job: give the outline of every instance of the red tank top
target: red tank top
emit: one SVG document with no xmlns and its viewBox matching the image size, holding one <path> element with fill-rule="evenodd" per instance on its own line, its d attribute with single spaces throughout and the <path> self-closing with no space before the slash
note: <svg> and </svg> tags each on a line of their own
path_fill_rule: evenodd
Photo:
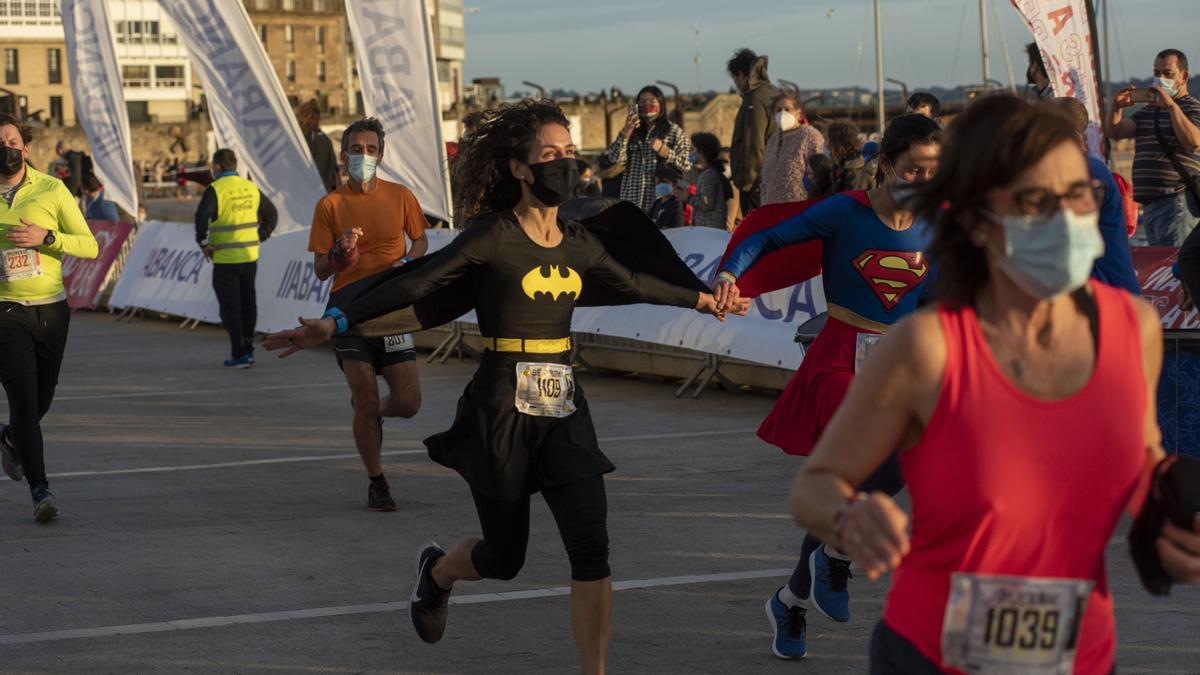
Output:
<svg viewBox="0 0 1200 675">
<path fill-rule="evenodd" d="M 935 663 L 942 665 L 941 638 L 952 572 L 1092 580 L 1094 584 L 1081 623 L 1075 662 L 1075 673 L 1109 673 L 1115 657 L 1115 626 L 1103 555 L 1121 512 L 1133 495 L 1145 464 L 1144 418 L 1147 402 L 1137 315 L 1127 292 L 1092 282 L 1098 313 L 1098 356 L 1091 380 L 1077 393 L 1062 400 L 1042 401 L 1023 393 L 1007 379 L 992 356 L 973 309 L 938 310 L 947 350 L 942 388 L 936 410 L 918 445 L 901 453 L 902 468 L 913 501 L 911 551 L 895 572 L 885 607 L 884 622 Z"/>
</svg>

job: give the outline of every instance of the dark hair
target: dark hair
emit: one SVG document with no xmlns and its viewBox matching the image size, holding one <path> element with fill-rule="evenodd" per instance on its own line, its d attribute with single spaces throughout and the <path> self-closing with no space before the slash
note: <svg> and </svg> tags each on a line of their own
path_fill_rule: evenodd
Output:
<svg viewBox="0 0 1200 675">
<path fill-rule="evenodd" d="M 82 186 L 86 192 L 96 192 L 102 189 L 103 185 L 94 174 L 86 174 L 82 180 Z"/>
<path fill-rule="evenodd" d="M 1076 133 L 1080 135 L 1084 135 L 1090 119 L 1086 108 L 1082 102 L 1073 97 L 1058 97 L 1053 100 L 1053 104 L 1059 106 L 1062 111 L 1071 117 L 1074 121 Z"/>
<path fill-rule="evenodd" d="M 468 113 L 461 118 L 461 123 L 464 130 L 464 134 L 469 134 L 475 132 L 483 117 L 483 111 L 475 111 Z"/>
<path fill-rule="evenodd" d="M 941 116 L 941 109 L 940 102 L 937 97 L 930 93 L 926 92 L 916 92 L 909 97 L 906 103 L 907 107 L 914 110 L 920 107 L 926 106 L 930 107 L 932 117 L 937 118 Z"/>
<path fill-rule="evenodd" d="M 508 209 L 515 205 L 521 197 L 520 184 L 509 169 L 509 159 L 527 163 L 531 146 L 542 126 L 549 124 L 557 124 L 569 128 L 570 122 L 555 103 L 548 99 L 537 100 L 527 99 L 484 111 L 475 132 L 461 138 L 453 169 L 453 176 L 457 197 L 457 217 L 463 223 L 482 213 Z"/>
<path fill-rule="evenodd" d="M 715 168 L 719 171 L 724 167 L 724 160 L 720 157 L 721 153 L 721 146 L 720 141 L 717 136 L 711 133 L 704 132 L 700 132 L 692 135 L 691 139 L 692 147 L 695 148 L 697 153 L 702 156 L 708 165 Z"/>
<path fill-rule="evenodd" d="M 18 118 L 8 113 L 0 113 L 0 126 L 10 125 L 16 127 L 21 137 L 23 143 L 27 145 L 32 141 L 32 132 L 30 127 L 26 125 Z"/>
<path fill-rule="evenodd" d="M 987 206 L 986 194 L 993 189 L 1006 187 L 1058 146 L 1067 142 L 1078 144 L 1073 122 L 1058 105 L 1030 104 L 1008 93 L 986 97 L 970 106 L 950 126 L 936 175 L 919 188 L 913 205 L 916 215 L 932 223 L 933 239 L 929 251 L 930 258 L 938 268 L 937 297 L 951 306 L 972 305 L 978 293 L 990 280 L 985 251 L 975 240 L 985 221 L 983 211 Z"/>
<path fill-rule="evenodd" d="M 634 101 L 639 103 L 643 94 L 648 93 L 655 97 L 659 103 L 660 113 L 649 125 L 642 125 L 634 132 L 637 137 L 642 139 L 651 138 L 665 138 L 670 132 L 670 122 L 667 115 L 667 109 L 665 96 L 661 89 L 653 85 L 648 85 L 640 88 Z"/>
<path fill-rule="evenodd" d="M 730 75 L 748 75 L 754 63 L 758 56 L 755 52 L 747 48 L 739 48 L 727 62 L 727 70 Z"/>
<path fill-rule="evenodd" d="M 590 164 L 585 160 L 577 157 L 576 162 L 577 168 L 580 174 L 587 170 L 591 169 Z"/>
<path fill-rule="evenodd" d="M 376 118 L 372 117 L 368 117 L 356 121 L 350 124 L 343 133 L 341 140 L 341 148 L 342 152 L 349 152 L 350 137 L 355 133 L 366 132 L 372 132 L 376 133 L 378 140 L 380 153 L 382 153 L 384 146 L 385 133 L 382 123 Z"/>
<path fill-rule="evenodd" d="M 1177 58 L 1180 68 L 1185 71 L 1189 71 L 1187 57 L 1183 52 L 1177 49 L 1167 49 L 1160 52 L 1156 55 L 1156 60 L 1164 60 L 1172 56 Z"/>
<path fill-rule="evenodd" d="M 226 148 L 220 148 L 214 154 L 212 160 L 213 165 L 219 168 L 223 171 L 229 171 L 237 169 L 238 163 L 236 155 L 232 149 Z"/>
<path fill-rule="evenodd" d="M 881 139 L 879 156 L 886 159 L 891 163 L 902 154 L 908 151 L 915 145 L 925 145 L 941 143 L 942 130 L 940 124 L 921 114 L 911 113 L 896 117 L 887 126 Z"/>
<path fill-rule="evenodd" d="M 781 90 L 777 95 L 772 98 L 770 105 L 770 112 L 773 114 L 774 109 L 780 101 L 789 100 L 793 102 L 797 109 L 802 109 L 802 103 L 797 93 L 787 90 Z"/>
<path fill-rule="evenodd" d="M 670 165 L 662 164 L 656 168 L 654 175 L 657 182 L 669 182 L 673 184 L 680 179 L 680 173 Z"/>
<path fill-rule="evenodd" d="M 1025 49 L 1029 64 L 1035 66 L 1044 75 L 1048 78 L 1048 72 L 1042 57 L 1041 51 L 1036 42 L 1031 42 L 1026 45 Z M 1027 73 L 1027 80 L 1029 84 L 1033 84 L 1032 77 Z"/>
<path fill-rule="evenodd" d="M 298 107 L 296 111 L 296 115 L 298 123 L 302 131 L 306 133 L 310 133 L 315 131 L 319 128 L 320 116 L 320 109 L 316 99 L 310 99 Z"/>
<path fill-rule="evenodd" d="M 834 168 L 829 157 L 822 153 L 814 153 L 807 158 L 807 166 L 813 188 L 807 192 L 808 199 L 817 199 L 827 197 L 832 191 L 834 176 Z"/>
<path fill-rule="evenodd" d="M 859 129 L 853 122 L 846 120 L 838 120 L 829 125 L 827 137 L 828 145 L 831 157 L 836 163 L 841 163 L 859 156 L 860 151 L 859 138 Z"/>
</svg>

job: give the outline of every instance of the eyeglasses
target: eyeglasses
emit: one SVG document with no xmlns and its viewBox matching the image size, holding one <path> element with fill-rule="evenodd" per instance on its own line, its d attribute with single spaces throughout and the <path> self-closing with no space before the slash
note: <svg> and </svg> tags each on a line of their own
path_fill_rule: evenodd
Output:
<svg viewBox="0 0 1200 675">
<path fill-rule="evenodd" d="M 1077 214 L 1091 213 L 1097 210 L 1104 197 L 1104 186 L 1098 179 L 1088 181 L 1079 181 L 1070 185 L 1064 193 L 1056 193 L 1048 189 L 1035 187 L 1012 192 L 1013 201 L 1023 214 L 1030 215 L 1051 215 L 1059 210 L 1059 205 L 1065 201 L 1067 206 Z"/>
</svg>

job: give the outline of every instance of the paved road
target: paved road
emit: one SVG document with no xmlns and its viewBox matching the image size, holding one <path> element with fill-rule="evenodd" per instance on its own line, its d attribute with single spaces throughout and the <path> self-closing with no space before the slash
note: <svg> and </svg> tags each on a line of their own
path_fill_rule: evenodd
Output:
<svg viewBox="0 0 1200 675">
<path fill-rule="evenodd" d="M 59 397 L 47 421 L 48 463 L 64 517 L 48 527 L 33 524 L 24 486 L 0 485 L 0 672 L 487 673 L 571 672 L 576 662 L 567 624 L 567 563 L 547 508 L 536 500 L 528 565 L 515 581 L 461 584 L 446 636 L 436 647 L 423 644 L 412 633 L 405 610 L 415 546 L 431 538 L 447 544 L 477 531 L 465 483 L 424 456 L 419 439 L 446 426 L 472 365 L 422 366 L 424 405 L 418 418 L 385 425 L 386 470 L 401 510 L 380 515 L 364 510 L 366 481 L 350 440 L 348 395 L 329 352 L 303 353 L 283 363 L 264 356 L 253 371 L 226 372 L 221 367 L 225 336 L 211 327 L 180 333 L 171 324 L 147 321 L 116 325 L 108 315 L 76 314 Z M 613 568 L 618 581 L 611 658 L 614 673 L 863 673 L 868 634 L 881 609 L 884 584 L 852 581 L 854 621 L 846 626 L 812 618 L 809 658 L 799 664 L 771 658 L 763 603 L 794 563 L 801 537 L 785 513 L 785 494 L 797 462 L 763 445 L 750 432 L 772 404 L 768 398 L 711 392 L 699 401 L 676 401 L 668 384 L 583 376 L 604 446 L 620 469 L 608 479 Z M 1200 591 L 1191 588 L 1160 600 L 1141 592 L 1120 538 L 1111 547 L 1110 566 L 1117 600 L 1122 672 L 1200 672 Z"/>
</svg>

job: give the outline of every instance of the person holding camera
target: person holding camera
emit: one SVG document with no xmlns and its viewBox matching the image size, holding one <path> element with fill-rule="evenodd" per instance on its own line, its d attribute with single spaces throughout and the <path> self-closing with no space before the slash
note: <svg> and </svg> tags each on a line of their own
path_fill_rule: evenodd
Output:
<svg viewBox="0 0 1200 675">
<path fill-rule="evenodd" d="M 625 166 L 620 189 L 620 199 L 636 204 L 648 214 L 656 201 L 656 174 L 660 166 L 668 167 L 681 174 L 689 168 L 690 140 L 679 126 L 667 119 L 665 97 L 657 86 L 649 85 L 638 91 L 635 104 L 631 104 L 624 127 L 607 151 L 606 157 L 614 165 Z"/>
<path fill-rule="evenodd" d="M 1200 101 L 1187 93 L 1189 75 L 1187 57 L 1177 49 L 1166 49 L 1158 54 L 1154 63 L 1155 83 L 1145 91 L 1128 86 L 1115 95 L 1105 131 L 1113 139 L 1136 138 L 1133 172 L 1134 199 L 1144 206 L 1143 222 L 1150 245 L 1179 247 L 1200 221 Z M 1140 103 L 1147 105 L 1127 119 L 1124 118 L 1124 109 Z"/>
</svg>

